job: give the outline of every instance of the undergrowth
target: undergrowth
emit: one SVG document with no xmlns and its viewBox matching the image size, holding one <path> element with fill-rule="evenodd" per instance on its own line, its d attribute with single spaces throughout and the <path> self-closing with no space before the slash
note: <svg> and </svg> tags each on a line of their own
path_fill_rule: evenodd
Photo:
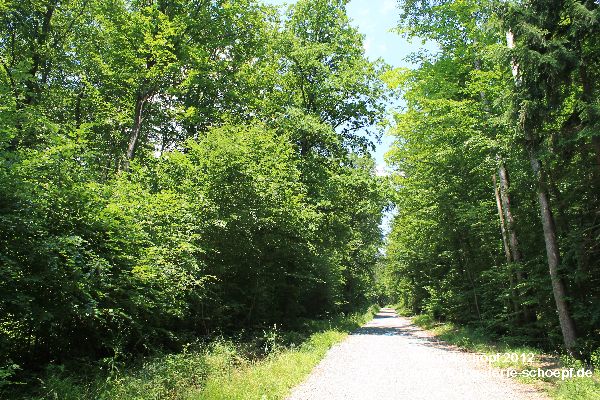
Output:
<svg viewBox="0 0 600 400">
<path fill-rule="evenodd" d="M 301 382 L 322 358 L 330 347 L 344 339 L 348 333 L 371 319 L 379 307 L 373 306 L 366 311 L 337 317 L 329 320 L 306 321 L 303 331 L 283 332 L 274 327 L 257 336 L 253 341 L 241 342 L 224 338 L 216 339 L 208 344 L 190 344 L 177 354 L 161 354 L 138 361 L 135 365 L 108 359 L 92 367 L 77 371 L 63 366 L 50 366 L 45 375 L 40 378 L 40 384 L 35 392 L 15 391 L 1 393 L 12 398 L 37 400 L 48 399 L 72 400 L 89 399 L 99 400 L 120 399 L 180 399 L 189 400 L 228 399 L 254 399 L 267 400 L 284 398 L 292 388 Z"/>
</svg>

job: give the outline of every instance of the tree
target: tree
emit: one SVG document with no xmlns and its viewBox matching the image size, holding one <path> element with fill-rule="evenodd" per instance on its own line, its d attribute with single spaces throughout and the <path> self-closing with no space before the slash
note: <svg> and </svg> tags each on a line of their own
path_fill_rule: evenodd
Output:
<svg viewBox="0 0 600 400">
<path fill-rule="evenodd" d="M 158 349 L 177 350 L 187 342 L 215 334 L 231 334 L 275 324 L 288 327 L 339 311 L 350 311 L 372 299 L 373 270 L 382 241 L 379 223 L 386 200 L 382 179 L 375 176 L 373 160 L 364 152 L 371 139 L 359 129 L 382 119 L 385 89 L 378 75 L 383 67 L 364 58 L 361 37 L 345 15 L 345 1 L 302 1 L 284 15 L 255 1 L 128 0 L 55 2 L 45 1 L 0 2 L 0 249 L 0 373 L 20 364 L 26 377 L 45 365 L 79 359 L 91 363 L 106 357 L 143 355 Z"/>
<path fill-rule="evenodd" d="M 540 132 L 543 128 L 544 120 L 554 107 L 558 106 L 561 75 L 568 66 L 570 55 L 555 34 L 560 32 L 559 27 L 563 2 L 533 2 L 526 3 L 520 13 L 525 13 L 508 29 L 507 38 L 509 48 L 515 48 L 515 32 L 518 37 L 527 36 L 523 46 L 515 50 L 512 68 L 516 86 L 514 100 L 515 104 L 514 119 L 515 126 L 522 133 L 526 150 L 529 155 L 531 167 L 535 178 L 552 287 L 565 347 L 569 352 L 573 354 L 576 339 L 575 326 L 567 305 L 565 285 L 559 273 L 560 262 L 560 252 L 554 218 L 550 202 L 547 184 L 547 171 L 543 170 L 540 155 L 542 150 Z M 549 32 L 545 35 L 530 35 L 528 30 L 533 29 Z"/>
<path fill-rule="evenodd" d="M 296 118 L 296 109 L 319 122 L 339 131 L 343 138 L 343 144 L 352 148 L 363 149 L 369 146 L 368 131 L 377 125 L 382 118 L 385 104 L 385 89 L 379 78 L 384 69 L 382 62 L 371 62 L 365 58 L 362 42 L 363 38 L 356 28 L 351 25 L 345 10 L 348 0 L 301 0 L 289 9 L 278 44 L 282 55 L 279 73 L 282 75 L 281 87 L 282 103 L 286 108 L 283 112 L 286 117 Z M 297 132 L 300 136 L 296 139 L 303 155 L 313 148 L 319 151 L 332 151 L 327 138 L 310 137 L 310 132 Z M 364 135 L 358 133 L 367 130 Z"/>
<path fill-rule="evenodd" d="M 421 63 L 413 72 L 391 74 L 391 81 L 402 89 L 408 107 L 398 116 L 394 133 L 398 139 L 388 158 L 396 171 L 398 213 L 388 245 L 388 286 L 412 308 L 429 312 L 437 317 L 477 323 L 496 333 L 540 337 L 542 326 L 551 332 L 544 341 L 558 347 L 561 341 L 570 354 L 589 354 L 597 344 L 592 333 L 600 321 L 600 312 L 591 299 L 595 294 L 597 264 L 589 257 L 596 253 L 589 239 L 599 227 L 591 207 L 597 207 L 596 170 L 589 168 L 596 156 L 594 137 L 587 116 L 594 112 L 589 96 L 594 90 L 586 78 L 597 65 L 595 47 L 588 41 L 597 28 L 597 5 L 590 2 L 474 2 L 454 1 L 419 2 L 403 1 L 400 30 L 410 36 L 436 41 L 439 51 L 433 55 L 422 51 L 413 58 Z M 494 175 L 494 191 L 473 193 L 473 188 L 489 186 L 489 175 Z M 491 245 L 473 258 L 472 243 Z M 479 228 L 467 230 L 455 221 L 469 221 Z M 506 31 L 515 44 L 513 49 L 506 46 Z M 456 146 L 463 149 L 457 158 L 447 156 L 457 154 Z M 493 218 L 488 207 L 498 210 Z M 575 342 L 575 323 L 580 338 Z M 496 207 L 486 199 L 496 198 Z M 486 171 L 480 175 L 465 172 Z M 471 296 L 471 306 L 464 301 Z"/>
</svg>

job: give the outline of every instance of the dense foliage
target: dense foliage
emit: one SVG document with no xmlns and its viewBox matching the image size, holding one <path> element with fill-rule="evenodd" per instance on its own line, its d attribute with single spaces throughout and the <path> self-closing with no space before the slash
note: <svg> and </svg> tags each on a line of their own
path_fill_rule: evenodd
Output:
<svg viewBox="0 0 600 400">
<path fill-rule="evenodd" d="M 387 248 L 385 275 L 387 295 L 414 312 L 426 312 L 436 318 L 479 325 L 494 333 L 520 336 L 520 340 L 551 347 L 563 346 L 570 352 L 587 356 L 600 345 L 600 132 L 598 124 L 600 10 L 596 1 L 420 1 L 402 0 L 401 31 L 411 37 L 426 38 L 435 50 L 414 55 L 421 65 L 414 71 L 399 70 L 389 74 L 389 83 L 402 92 L 407 106 L 396 115 L 396 142 L 388 156 L 394 170 L 397 211 Z"/>
<path fill-rule="evenodd" d="M 381 246 L 380 219 L 386 204 L 382 180 L 375 176 L 373 160 L 367 151 L 376 132 L 368 137 L 362 129 L 382 120 L 386 90 L 379 77 L 385 66 L 365 59 L 361 36 L 345 16 L 346 0 L 301 0 L 284 14 L 252 0 L 227 1 L 47 0 L 7 1 L 0 4 L 0 387 L 19 369 L 27 371 L 77 358 L 91 360 L 118 354 L 145 353 L 156 347 L 173 348 L 201 336 L 279 324 L 292 325 L 303 319 L 351 309 L 372 300 L 373 267 Z"/>
</svg>

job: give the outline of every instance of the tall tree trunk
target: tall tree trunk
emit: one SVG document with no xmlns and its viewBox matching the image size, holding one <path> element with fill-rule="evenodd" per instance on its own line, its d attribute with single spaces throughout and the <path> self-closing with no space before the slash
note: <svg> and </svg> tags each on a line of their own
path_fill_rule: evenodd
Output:
<svg viewBox="0 0 600 400">
<path fill-rule="evenodd" d="M 504 160 L 501 160 L 498 169 L 498 173 L 500 180 L 500 195 L 504 214 L 506 221 L 506 229 L 509 240 L 513 262 L 519 264 L 522 260 L 522 253 L 521 253 L 514 219 L 511 208 L 510 191 L 510 181 L 508 172 Z M 518 323 L 535 322 L 535 314 L 531 307 L 523 306 L 523 291 L 519 288 L 515 289 L 517 301 L 519 305 L 516 310 L 518 314 Z M 515 265 L 516 269 L 515 273 L 516 277 L 517 286 L 526 280 L 527 276 L 522 271 L 520 265 Z"/>
<path fill-rule="evenodd" d="M 134 158 L 136 149 L 138 144 L 139 136 L 143 119 L 143 107 L 149 96 L 140 91 L 137 96 L 136 101 L 134 112 L 134 119 L 133 124 L 130 135 L 127 149 L 126 154 L 126 158 L 123 165 L 123 170 L 127 171 L 129 168 L 130 161 Z"/>
<path fill-rule="evenodd" d="M 530 158 L 530 162 L 535 178 L 536 183 L 545 243 L 550 276 L 561 330 L 565 347 L 570 354 L 573 354 L 576 340 L 575 324 L 570 314 L 565 297 L 566 293 L 565 286 L 559 274 L 560 260 L 560 256 L 556 233 L 555 223 L 550 206 L 548 192 L 543 174 L 541 162 L 537 156 L 539 151 L 539 146 L 534 133 L 526 124 L 522 124 L 521 129 L 525 138 L 525 146 Z M 519 68 L 519 64 L 513 59 L 511 67 L 516 87 L 521 85 Z M 514 33 L 509 29 L 506 35 L 508 48 L 514 48 Z"/>
<path fill-rule="evenodd" d="M 501 200 L 497 182 L 496 175 L 492 174 L 492 180 L 494 187 L 495 196 L 498 212 L 504 249 L 507 262 L 509 267 L 513 260 L 507 234 L 504 214 Z M 518 298 L 515 286 L 515 282 L 512 271 L 509 270 L 509 281 L 511 297 L 511 302 L 514 315 L 519 315 L 520 313 Z"/>
<path fill-rule="evenodd" d="M 504 214 L 506 221 L 506 228 L 511 249 L 512 257 L 514 262 L 521 262 L 522 256 L 519 246 L 515 225 L 514 218 L 511 209 L 511 204 L 509 191 L 510 187 L 510 183 L 508 173 L 504 161 L 501 161 L 498 169 L 498 173 L 500 180 L 500 195 Z M 521 280 L 520 273 L 518 270 L 517 274 Z"/>
<path fill-rule="evenodd" d="M 497 182 L 495 175 L 492 175 L 492 179 L 494 187 L 495 196 L 500 222 L 502 238 L 506 257 L 507 263 L 512 263 L 512 258 L 511 251 L 509 245 L 508 239 L 505 222 L 504 214 L 503 210 Z"/>
<path fill-rule="evenodd" d="M 530 144 L 528 147 L 531 166 L 535 176 L 536 181 L 546 248 L 549 269 L 552 285 L 553 293 L 557 309 L 559 321 L 566 349 L 571 353 L 573 352 L 576 340 L 576 333 L 574 321 L 572 320 L 565 297 L 566 295 L 565 285 L 559 273 L 560 261 L 560 254 L 556 234 L 556 230 L 545 182 L 540 160 L 536 156 L 533 146 Z"/>
</svg>

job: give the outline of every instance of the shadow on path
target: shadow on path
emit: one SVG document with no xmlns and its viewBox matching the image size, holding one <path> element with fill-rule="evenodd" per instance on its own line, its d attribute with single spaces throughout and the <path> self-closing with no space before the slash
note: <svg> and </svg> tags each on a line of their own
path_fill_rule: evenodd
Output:
<svg viewBox="0 0 600 400">
<path fill-rule="evenodd" d="M 393 336 L 409 338 L 421 345 L 431 347 L 450 352 L 457 352 L 464 353 L 464 351 L 457 347 L 438 339 L 411 322 L 406 318 L 400 318 L 393 309 L 388 309 L 384 308 L 378 313 L 374 317 L 372 321 L 350 333 L 353 336 L 364 335 L 387 336 Z"/>
</svg>

